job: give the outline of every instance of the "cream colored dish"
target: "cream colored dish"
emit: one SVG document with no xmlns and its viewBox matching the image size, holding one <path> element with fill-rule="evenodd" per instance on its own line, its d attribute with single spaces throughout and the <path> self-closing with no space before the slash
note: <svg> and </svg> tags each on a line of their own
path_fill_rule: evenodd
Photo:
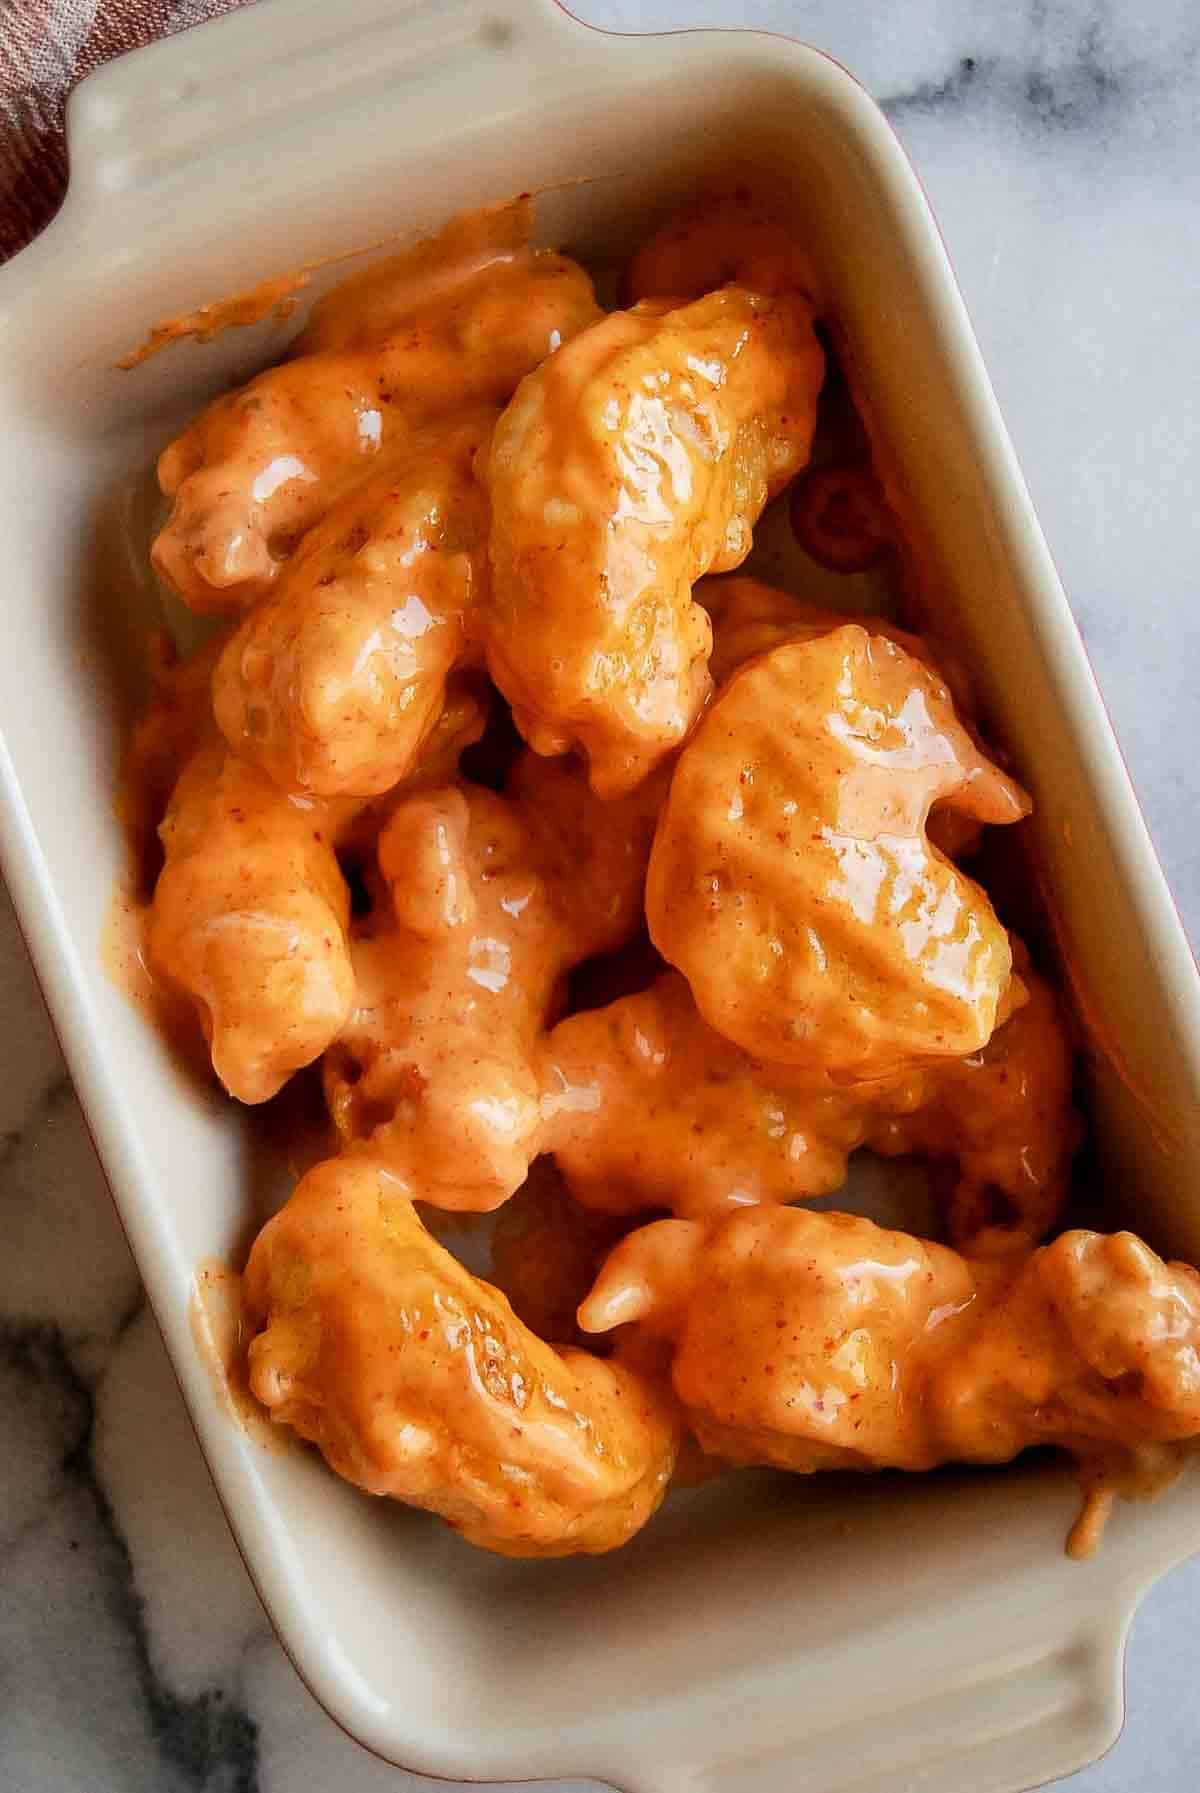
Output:
<svg viewBox="0 0 1200 1793">
<path fill-rule="evenodd" d="M 748 33 L 618 39 L 587 31 L 545 0 L 528 0 L 508 18 L 471 0 L 438 8 L 362 0 L 334 21 L 317 0 L 247 13 L 132 58 L 86 83 L 71 108 L 73 189 L 51 230 L 0 276 L 0 361 L 8 464 L 3 497 L 11 592 L 24 608 L 0 672 L 4 864 L 101 1153 L 217 1484 L 259 1590 L 302 1674 L 339 1723 L 389 1759 L 444 1776 L 596 1775 L 627 1789 L 773 1788 L 794 1771 L 815 1787 L 882 1790 L 904 1777 L 947 1792 L 1010 1793 L 1091 1759 L 1119 1727 L 1121 1640 L 1140 1590 L 1193 1545 L 1200 1516 L 1190 1478 L 1137 1516 L 1118 1510 L 1104 1552 L 1086 1565 L 1057 1554 L 1074 1502 L 1069 1477 L 1041 1466 L 855 1491 L 851 1508 L 836 1485 L 717 1484 L 681 1498 L 618 1558 L 535 1565 L 479 1558 L 411 1516 L 362 1501 L 297 1451 L 268 1456 L 238 1424 L 193 1339 L 195 1266 L 238 1254 L 243 1224 L 244 1145 L 222 1110 L 185 1082 L 106 974 L 102 951 L 122 845 L 111 805 L 122 693 L 153 596 L 127 545 L 146 536 L 142 473 L 164 441 L 222 384 L 271 358 L 291 331 L 268 321 L 118 372 L 113 364 L 162 317 L 395 230 L 412 237 L 461 209 L 537 184 L 545 236 L 600 259 L 625 253 L 657 214 L 733 153 L 789 184 L 883 457 L 947 599 L 938 623 L 969 663 L 996 735 L 1011 744 L 1030 783 L 1050 902 L 1090 1034 L 1093 1115 L 1115 1210 L 1161 1249 L 1194 1259 L 1200 1246 L 1200 989 L 918 184 L 879 112 L 848 76 L 816 51 Z"/>
</svg>

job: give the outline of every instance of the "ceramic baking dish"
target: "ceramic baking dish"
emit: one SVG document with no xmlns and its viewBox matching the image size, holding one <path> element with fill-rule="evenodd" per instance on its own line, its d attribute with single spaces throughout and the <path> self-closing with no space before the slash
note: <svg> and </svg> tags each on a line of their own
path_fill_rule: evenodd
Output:
<svg viewBox="0 0 1200 1793">
<path fill-rule="evenodd" d="M 4 865 L 96 1141 L 221 1497 L 261 1595 L 303 1677 L 336 1720 L 383 1757 L 444 1777 L 597 1776 L 633 1793 L 922 1788 L 924 1793 L 1007 1793 L 1082 1765 L 1114 1739 L 1122 1716 L 1122 1646 L 1135 1601 L 1154 1577 L 1200 1543 L 1200 1487 L 1187 1477 L 1153 1507 L 1119 1509 L 1100 1557 L 1078 1565 L 1061 1554 L 1075 1499 L 1069 1477 L 1043 1464 L 921 1481 L 740 1478 L 678 1500 L 629 1548 L 609 1559 L 523 1565 L 472 1552 L 428 1518 L 359 1497 L 301 1450 L 268 1453 L 233 1420 L 193 1340 L 190 1302 L 196 1265 L 244 1244 L 246 1147 L 231 1110 L 180 1082 L 158 1042 L 106 976 L 101 945 L 121 852 L 112 806 L 114 759 L 132 642 L 153 600 L 137 553 L 146 470 L 166 436 L 213 391 L 278 350 L 286 333 L 270 323 L 173 350 L 126 374 L 113 364 L 159 318 L 388 232 L 419 233 L 459 208 L 540 186 L 545 234 L 600 256 L 622 251 L 668 202 L 729 158 L 759 163 L 790 185 L 870 412 L 871 426 L 941 590 L 940 625 L 957 636 L 977 673 L 990 721 L 1035 792 L 1037 846 L 1088 1033 L 1100 1170 L 1113 1207 L 1161 1247 L 1200 1257 L 1200 986 L 1000 418 L 936 228 L 914 174 L 878 109 L 842 69 L 814 49 L 750 32 L 619 38 L 585 29 L 545 0 L 294 0 L 263 5 L 128 58 L 87 81 L 70 106 L 72 184 L 62 215 L 0 277 L 1 499 L 9 622 L 0 669 Z"/>
</svg>

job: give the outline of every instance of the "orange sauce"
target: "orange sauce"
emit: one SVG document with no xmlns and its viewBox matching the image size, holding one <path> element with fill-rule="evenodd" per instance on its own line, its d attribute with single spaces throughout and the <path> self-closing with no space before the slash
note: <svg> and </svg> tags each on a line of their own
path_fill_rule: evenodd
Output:
<svg viewBox="0 0 1200 1793">
<path fill-rule="evenodd" d="M 207 1049 L 190 1003 L 150 971 L 146 943 L 149 908 L 137 895 L 130 880 L 122 878 L 114 888 L 101 936 L 100 960 L 107 977 L 166 1044 L 173 1060 L 188 1077 L 211 1085 L 212 1073 Z"/>
<path fill-rule="evenodd" d="M 171 343 L 189 337 L 203 344 L 230 327 L 248 327 L 272 315 L 277 322 L 283 322 L 295 311 L 298 301 L 297 294 L 310 284 L 311 269 L 301 269 L 268 278 L 245 290 L 200 306 L 194 311 L 164 318 L 155 323 L 142 342 L 119 359 L 115 365 L 124 372 L 136 368 Z"/>
<path fill-rule="evenodd" d="M 1070 1529 L 1065 1546 L 1066 1554 L 1076 1560 L 1088 1560 L 1096 1554 L 1102 1541 L 1116 1496 L 1116 1491 L 1110 1487 L 1096 1487 L 1084 1492 L 1080 1513 Z"/>
<path fill-rule="evenodd" d="M 115 365 L 123 371 L 131 371 L 174 342 L 190 337 L 204 344 L 228 328 L 251 326 L 272 315 L 276 322 L 284 322 L 297 310 L 298 294 L 310 285 L 313 275 L 324 268 L 371 253 L 397 239 L 391 236 L 319 259 L 265 279 L 248 288 L 204 304 L 191 311 L 157 320 L 141 343 L 121 357 Z M 434 289 L 452 267 L 460 277 L 465 268 L 482 267 L 506 251 L 514 252 L 528 243 L 532 232 L 533 205 L 530 193 L 513 199 L 462 214 L 433 236 L 419 242 L 404 255 L 411 281 L 411 299 L 415 304 Z M 360 285 L 370 282 L 377 271 L 368 268 L 358 279 Z"/>
<path fill-rule="evenodd" d="M 242 1278 L 220 1259 L 204 1259 L 197 1267 L 189 1309 L 190 1326 L 197 1354 L 209 1372 L 220 1401 L 230 1415 L 254 1441 L 278 1453 L 294 1443 L 293 1434 L 273 1424 L 249 1390 L 246 1349 L 248 1342 L 242 1318 Z"/>
<path fill-rule="evenodd" d="M 1195 1439 L 1161 1443 L 1136 1445 L 1080 1467 L 1081 1510 L 1070 1530 L 1066 1545 L 1067 1554 L 1077 1560 L 1089 1560 L 1101 1545 L 1117 1496 L 1130 1500 L 1153 1500 L 1178 1481 L 1196 1450 Z"/>
</svg>

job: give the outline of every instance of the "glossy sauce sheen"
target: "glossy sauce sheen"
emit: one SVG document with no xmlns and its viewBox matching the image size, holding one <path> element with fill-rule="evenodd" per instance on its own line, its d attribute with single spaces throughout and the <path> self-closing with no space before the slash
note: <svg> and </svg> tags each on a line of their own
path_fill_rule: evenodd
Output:
<svg viewBox="0 0 1200 1793">
<path fill-rule="evenodd" d="M 475 456 L 488 439 L 496 412 L 482 412 L 416 433 L 327 512 L 283 569 L 271 596 L 253 609 L 224 650 L 213 681 L 215 718 L 233 749 L 262 768 L 281 788 L 321 796 L 372 796 L 393 788 L 410 770 L 443 709 L 447 679 L 454 669 L 483 657 L 471 648 L 475 612 L 485 587 L 487 520 L 484 495 L 473 474 Z"/>
<path fill-rule="evenodd" d="M 289 1435 L 271 1424 L 269 1417 L 249 1387 L 241 1275 L 219 1260 L 210 1258 L 197 1266 L 190 1308 L 191 1331 L 197 1354 L 209 1370 L 218 1399 L 255 1442 L 277 1452 L 288 1448 Z"/>
</svg>

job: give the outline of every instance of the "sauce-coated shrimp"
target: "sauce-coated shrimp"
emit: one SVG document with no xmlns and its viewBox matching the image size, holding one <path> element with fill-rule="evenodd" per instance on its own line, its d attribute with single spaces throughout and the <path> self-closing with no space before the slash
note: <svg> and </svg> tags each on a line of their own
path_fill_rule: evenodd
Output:
<svg viewBox="0 0 1200 1793">
<path fill-rule="evenodd" d="M 231 755 L 222 743 L 210 743 L 191 759 L 175 789 L 161 831 L 166 860 L 151 905 L 147 946 L 153 970 L 190 997 L 198 1012 L 217 1076 L 232 1095 L 251 1104 L 273 1096 L 294 1071 L 316 1059 L 337 1034 L 351 1008 L 353 978 L 346 932 L 351 901 L 334 852 L 335 821 L 325 805 L 288 801 L 260 771 Z"/>
<path fill-rule="evenodd" d="M 657 950 L 687 976 L 700 1010 L 718 1031 L 757 1057 L 856 1078 L 879 1075 L 918 1057 L 960 1056 L 983 1047 L 993 1030 L 1010 980 L 1012 949 L 985 893 L 931 845 L 924 830 L 931 807 L 940 802 L 992 823 L 1017 822 L 1030 808 L 1024 791 L 989 761 L 959 722 L 946 686 L 892 640 L 851 624 L 824 635 L 785 644 L 748 662 L 727 684 L 679 758 L 656 836 L 647 884 L 647 918 Z"/>
<path fill-rule="evenodd" d="M 690 591 L 701 574 L 735 568 L 750 550 L 752 529 L 767 501 L 807 459 L 824 363 L 803 298 L 770 300 L 736 287 L 677 309 L 658 302 L 608 316 L 525 379 L 496 428 L 487 470 L 493 514 L 493 583 L 486 633 L 488 665 L 526 739 L 541 754 L 583 748 L 597 793 L 613 795 L 632 788 L 682 740 L 709 694 L 710 623 Z"/>
<path fill-rule="evenodd" d="M 248 615 L 223 652 L 212 687 L 216 718 L 231 747 L 266 771 L 282 789 L 322 796 L 372 796 L 393 787 L 410 771 L 443 708 L 447 679 L 455 667 L 483 658 L 471 639 L 472 618 L 487 574 L 485 497 L 473 474 L 474 457 L 489 435 L 495 412 L 479 412 L 414 435 L 398 452 L 329 510 L 284 569 L 273 594 Z"/>
<path fill-rule="evenodd" d="M 665 1492 L 677 1451 L 678 1429 L 670 1400 L 630 1367 L 574 1349 L 554 1350 L 518 1321 L 502 1294 L 468 1272 L 425 1231 L 411 1204 L 415 1191 L 367 1159 L 341 1158 L 310 1171 L 254 1244 L 244 1279 L 251 1391 L 274 1417 L 317 1445 L 338 1473 L 368 1491 L 429 1508 L 474 1544 L 514 1557 L 604 1551 L 624 1543 L 651 1516 Z"/>
<path fill-rule="evenodd" d="M 709 1225 L 674 1219 L 632 1232 L 613 1252 L 579 1315 L 587 1331 L 634 1322 L 673 1341 L 673 1382 L 691 1427 L 706 1450 L 737 1463 L 768 1463 L 803 1473 L 828 1468 L 927 1469 L 946 1461 L 1004 1462 L 1034 1444 L 1060 1444 L 1084 1458 L 1143 1443 L 1166 1443 L 1200 1435 L 1200 1274 L 1186 1265 L 1164 1262 L 1134 1235 L 1073 1231 L 1027 1255 L 978 1261 L 854 1216 L 785 1208 L 754 1208 Z"/>
<path fill-rule="evenodd" d="M 755 1060 L 707 1026 L 680 974 L 667 973 L 640 992 L 566 1019 L 553 1028 L 543 1048 L 543 1148 L 553 1154 L 574 1196 L 591 1207 L 622 1215 L 661 1207 L 685 1218 L 704 1218 L 750 1203 L 784 1203 L 831 1194 L 845 1181 L 849 1155 L 862 1145 L 887 1155 L 918 1154 L 955 1163 L 957 1171 L 946 1217 L 953 1242 L 975 1252 L 1026 1247 L 1045 1236 L 1065 1204 L 1069 1166 L 1080 1128 L 1071 1106 L 1071 1050 L 1053 992 L 1022 960 L 1022 1003 L 981 1052 L 964 1059 L 925 1060 L 873 1081 L 835 1082 L 823 1074 Z"/>
</svg>

